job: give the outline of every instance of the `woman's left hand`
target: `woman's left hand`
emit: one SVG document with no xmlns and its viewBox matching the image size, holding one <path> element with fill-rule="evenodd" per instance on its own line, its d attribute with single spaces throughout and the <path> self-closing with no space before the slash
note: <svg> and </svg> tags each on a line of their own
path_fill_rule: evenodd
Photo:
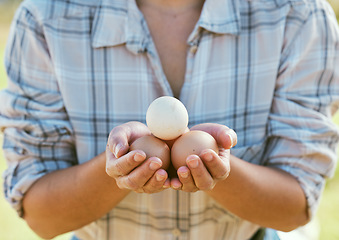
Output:
<svg viewBox="0 0 339 240">
<path fill-rule="evenodd" d="M 191 155 L 187 157 L 186 162 L 187 166 L 180 167 L 177 171 L 178 178 L 171 179 L 171 186 L 173 189 L 182 190 L 186 192 L 195 192 L 199 190 L 207 191 L 212 190 L 218 181 L 221 181 L 226 179 L 230 173 L 230 149 L 237 144 L 237 135 L 233 130 L 223 125 L 212 123 L 204 123 L 192 127 L 191 130 L 199 130 L 204 131 L 212 135 L 216 141 L 219 147 L 219 155 L 210 149 L 206 149 L 201 152 L 200 155 Z"/>
</svg>

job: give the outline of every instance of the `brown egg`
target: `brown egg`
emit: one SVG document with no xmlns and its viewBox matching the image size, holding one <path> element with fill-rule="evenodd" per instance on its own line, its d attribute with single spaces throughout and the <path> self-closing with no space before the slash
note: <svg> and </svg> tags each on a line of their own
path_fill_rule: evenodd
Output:
<svg viewBox="0 0 339 240">
<path fill-rule="evenodd" d="M 140 138 L 139 138 L 132 143 L 130 147 L 130 151 L 135 150 L 141 150 L 145 152 L 146 154 L 146 159 L 147 159 L 151 157 L 158 157 L 163 163 L 162 167 L 161 168 L 166 170 L 169 166 L 170 162 L 170 150 L 167 144 L 161 140 L 153 136 L 149 135 L 148 136 L 144 136 Z"/>
<path fill-rule="evenodd" d="M 201 152 L 206 149 L 210 149 L 214 150 L 218 155 L 219 149 L 217 144 L 214 138 L 209 134 L 203 131 L 195 130 L 184 134 L 176 140 L 172 147 L 171 152 L 171 160 L 173 165 L 175 169 L 177 169 L 182 166 L 186 166 L 186 158 L 190 155 L 194 154 L 199 156 Z"/>
</svg>

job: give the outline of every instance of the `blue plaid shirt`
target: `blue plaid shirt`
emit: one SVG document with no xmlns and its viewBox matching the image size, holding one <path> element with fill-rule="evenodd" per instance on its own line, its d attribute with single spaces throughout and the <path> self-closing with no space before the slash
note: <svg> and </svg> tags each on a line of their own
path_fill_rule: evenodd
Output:
<svg viewBox="0 0 339 240">
<path fill-rule="evenodd" d="M 290 173 L 298 180 L 306 195 L 310 214 L 314 216 L 326 178 L 333 174 L 337 158 L 335 150 L 338 143 L 338 130 L 331 120 L 331 116 L 337 110 L 339 95 L 339 33 L 335 15 L 326 0 L 206 0 L 199 21 L 187 41 L 188 53 L 185 80 L 180 97 L 189 112 L 190 126 L 200 123 L 209 122 L 224 124 L 235 130 L 238 135 L 238 145 L 231 151 L 234 155 L 252 163 L 280 168 Z M 159 96 L 173 94 L 161 66 L 160 60 L 145 21 L 134 0 L 26 0 L 19 8 L 13 22 L 5 56 L 5 61 L 8 77 L 8 87 L 0 93 L 0 125 L 4 135 L 3 149 L 9 166 L 4 174 L 4 189 L 6 198 L 18 212 L 22 213 L 22 199 L 26 191 L 37 179 L 50 172 L 86 162 L 105 150 L 108 133 L 113 127 L 132 120 L 145 122 L 145 115 L 148 105 Z M 159 193 L 150 195 L 131 193 L 115 208 L 101 219 L 76 231 L 78 239 L 175 239 L 248 239 L 260 227 L 231 214 L 203 192 L 189 193 L 169 189 Z"/>
</svg>

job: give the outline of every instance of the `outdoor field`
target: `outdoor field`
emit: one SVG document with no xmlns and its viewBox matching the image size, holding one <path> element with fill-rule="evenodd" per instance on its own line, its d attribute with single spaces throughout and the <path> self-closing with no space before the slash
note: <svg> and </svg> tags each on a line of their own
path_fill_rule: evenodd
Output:
<svg viewBox="0 0 339 240">
<path fill-rule="evenodd" d="M 334 177 L 334 178 L 328 180 L 321 202 L 316 221 L 320 227 L 320 235 L 319 240 L 339 240 L 339 166 Z M 20 219 L 10 207 L 3 197 L 3 187 L 2 178 L 0 178 L 0 240 L 41 240 L 38 236 L 33 233 L 27 226 L 24 221 Z M 9 0 L 6 4 L 4 0 L 0 0 L 0 90 L 6 86 L 6 78 L 3 61 L 4 50 L 8 34 L 9 26 L 15 10 L 19 1 L 17 0 Z M 329 0 L 337 15 L 337 19 L 339 19 L 339 0 Z M 0 176 L 5 169 L 6 164 L 0 148 Z M 70 238 L 70 234 L 66 234 L 54 239 L 58 240 L 65 240 Z M 339 127 L 339 114 L 336 114 L 333 120 Z M 0 143 L 2 146 L 2 137 L 0 134 Z M 299 240 L 297 239 L 290 239 L 293 240 Z"/>
</svg>

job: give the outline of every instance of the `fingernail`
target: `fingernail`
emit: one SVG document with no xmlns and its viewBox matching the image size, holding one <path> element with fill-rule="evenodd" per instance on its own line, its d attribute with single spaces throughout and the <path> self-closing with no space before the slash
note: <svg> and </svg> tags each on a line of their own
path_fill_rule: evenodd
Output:
<svg viewBox="0 0 339 240">
<path fill-rule="evenodd" d="M 160 174 L 156 174 L 156 176 L 155 176 L 157 181 L 159 181 L 159 182 L 164 180 L 166 176 Z"/>
<path fill-rule="evenodd" d="M 116 158 L 118 158 L 118 154 L 120 150 L 123 146 L 119 143 L 116 145 L 115 145 L 113 153 Z"/>
<path fill-rule="evenodd" d="M 160 163 L 156 161 L 152 161 L 149 166 L 151 170 L 156 170 L 160 168 L 161 167 L 161 163 Z"/>
<path fill-rule="evenodd" d="M 168 179 L 164 182 L 163 187 L 165 189 L 167 189 L 171 187 L 170 180 Z"/>
<path fill-rule="evenodd" d="M 142 154 L 138 152 L 134 155 L 134 159 L 136 162 L 140 162 L 144 160 L 145 159 L 143 154 Z"/>
<path fill-rule="evenodd" d="M 181 188 L 181 184 L 179 183 L 174 183 L 173 182 L 172 187 L 174 190 L 179 190 Z"/>
<path fill-rule="evenodd" d="M 187 171 L 179 173 L 182 178 L 187 178 L 188 176 L 188 172 Z"/>
<path fill-rule="evenodd" d="M 198 160 L 195 156 L 193 159 L 189 160 L 188 160 L 187 164 L 188 162 L 189 167 L 193 168 L 197 168 L 199 163 L 198 164 Z"/>
<path fill-rule="evenodd" d="M 231 134 L 227 134 L 229 137 L 231 144 L 230 148 L 231 148 L 235 145 L 234 144 L 233 138 Z"/>
</svg>

